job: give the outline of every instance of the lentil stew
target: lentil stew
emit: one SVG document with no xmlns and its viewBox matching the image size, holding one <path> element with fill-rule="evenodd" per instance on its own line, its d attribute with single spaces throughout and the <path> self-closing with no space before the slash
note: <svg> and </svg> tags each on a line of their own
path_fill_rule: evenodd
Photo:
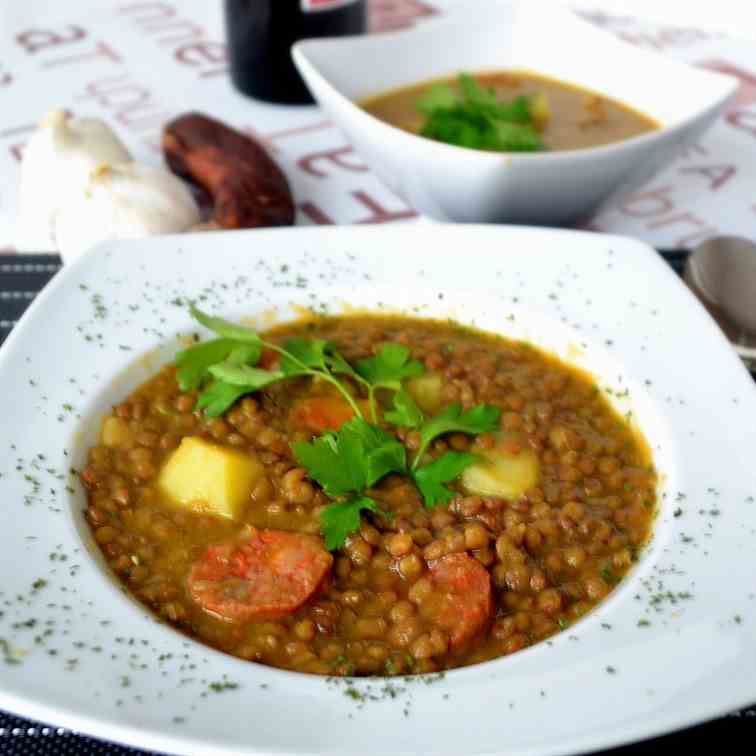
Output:
<svg viewBox="0 0 756 756">
<path fill-rule="evenodd" d="M 400 317 L 354 316 L 315 319 L 278 326 L 259 337 L 204 316 L 222 338 L 198 344 L 137 389 L 105 417 L 81 477 L 87 492 L 86 518 L 108 564 L 132 594 L 164 620 L 202 642 L 241 658 L 291 670 L 326 675 L 389 675 L 440 671 L 508 655 L 561 631 L 600 603 L 626 574 L 652 531 L 657 479 L 647 444 L 597 389 L 590 377 L 529 345 L 445 322 Z"/>
<path fill-rule="evenodd" d="M 661 126 L 656 120 L 612 98 L 576 85 L 529 71 L 510 70 L 479 73 L 418 83 L 376 95 L 360 103 L 361 107 L 376 118 L 405 131 L 461 146 L 494 151 L 569 150 L 584 149 L 615 143 L 656 130 Z M 494 127 L 499 123 L 496 107 L 517 111 L 519 103 L 524 111 L 507 115 L 505 139 Z M 453 93 L 457 93 L 466 83 L 474 88 L 472 102 L 448 102 Z M 512 130 L 532 127 L 531 139 Z M 492 116 L 495 123 L 487 132 L 480 124 Z M 429 118 L 429 106 L 437 99 L 440 104 L 430 112 L 440 123 Z M 492 94 L 490 103 L 484 99 L 486 91 Z M 440 90 L 446 96 L 433 97 Z M 481 108 L 493 109 L 493 116 Z"/>
</svg>

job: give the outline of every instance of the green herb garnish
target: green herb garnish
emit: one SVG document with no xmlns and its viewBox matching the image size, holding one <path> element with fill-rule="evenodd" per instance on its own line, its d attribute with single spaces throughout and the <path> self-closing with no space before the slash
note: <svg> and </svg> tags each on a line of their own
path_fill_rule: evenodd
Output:
<svg viewBox="0 0 756 756">
<path fill-rule="evenodd" d="M 366 496 L 358 496 L 330 505 L 323 510 L 321 517 L 321 527 L 324 537 L 326 549 L 334 550 L 343 546 L 348 536 L 360 529 L 361 523 L 360 513 L 364 510 L 368 510 L 381 514 L 385 517 L 389 514 L 380 510 L 376 501 Z"/>
<path fill-rule="evenodd" d="M 424 420 L 424 415 L 412 397 L 406 389 L 401 388 L 393 395 L 393 409 L 384 412 L 384 417 L 387 421 L 399 426 L 407 427 L 415 429 L 421 426 Z"/>
<path fill-rule="evenodd" d="M 375 399 L 375 390 L 381 388 L 388 389 L 398 392 L 402 389 L 402 381 L 407 378 L 418 376 L 424 372 L 423 364 L 418 361 L 410 359 L 410 350 L 406 346 L 395 343 L 388 343 L 383 345 L 378 353 L 373 357 L 359 361 L 357 365 L 357 372 L 363 378 L 368 390 L 368 395 L 374 422 L 377 418 Z"/>
<path fill-rule="evenodd" d="M 542 96 L 518 96 L 509 102 L 499 101 L 494 91 L 480 86 L 471 75 L 463 73 L 458 76 L 458 92 L 446 84 L 436 84 L 417 103 L 417 108 L 427 117 L 420 131 L 421 136 L 458 146 L 491 151 L 507 152 L 544 150 L 545 146 L 535 126 L 540 111 L 548 111 Z"/>
<path fill-rule="evenodd" d="M 457 402 L 448 406 L 445 410 L 425 422 L 420 429 L 420 446 L 412 466 L 413 470 L 417 468 L 431 442 L 439 436 L 449 432 L 461 432 L 469 434 L 477 434 L 494 431 L 498 427 L 501 411 L 498 407 L 491 405 L 478 405 L 463 413 L 461 404 Z"/>
<path fill-rule="evenodd" d="M 446 503 L 455 496 L 454 492 L 443 485 L 457 478 L 464 469 L 478 459 L 474 454 L 455 452 L 447 452 L 436 460 L 416 470 L 412 476 L 423 497 L 425 506 L 429 508 L 433 507 L 440 503 Z"/>
<path fill-rule="evenodd" d="M 453 481 L 476 457 L 468 453 L 448 452 L 425 466 L 419 466 L 428 447 L 437 436 L 454 431 L 475 434 L 494 430 L 498 424 L 501 410 L 491 405 L 479 405 L 463 413 L 460 403 L 453 404 L 434 417 L 427 419 L 402 384 L 403 380 L 420 375 L 424 370 L 421 362 L 410 359 L 411 352 L 405 345 L 385 343 L 375 356 L 360 361 L 353 368 L 329 341 L 318 339 L 290 338 L 282 346 L 265 340 L 253 330 L 204 313 L 192 306 L 192 314 L 200 323 L 216 333 L 218 338 L 193 346 L 178 353 L 176 360 L 178 382 L 181 390 L 200 390 L 196 407 L 212 417 L 223 415 L 240 397 L 286 379 L 307 376 L 328 382 L 345 398 L 355 415 L 337 431 L 330 431 L 309 442 L 296 443 L 291 446 L 297 461 L 334 501 L 321 513 L 321 527 L 328 550 L 341 548 L 350 534 L 360 529 L 362 511 L 370 511 L 390 519 L 392 513 L 383 511 L 367 491 L 388 474 L 395 473 L 411 476 L 429 508 L 449 501 L 455 493 L 443 484 Z M 379 389 L 393 392 L 393 408 L 384 412 L 384 420 L 399 426 L 420 429 L 420 446 L 410 469 L 405 447 L 397 438 L 379 427 L 376 393 Z M 373 425 L 365 419 L 353 392 L 340 376 L 347 376 L 368 394 Z M 278 368 L 269 370 L 257 366 L 264 348 L 280 354 Z"/>
<path fill-rule="evenodd" d="M 327 548 L 331 550 L 342 546 L 348 535 L 360 528 L 360 511 L 369 510 L 390 518 L 392 514 L 381 511 L 376 501 L 365 495 L 365 491 L 390 472 L 404 472 L 406 468 L 406 452 L 404 446 L 395 438 L 378 427 L 370 425 L 363 418 L 354 418 L 342 426 L 338 432 L 329 432 L 309 443 L 296 443 L 291 446 L 298 461 L 329 496 L 346 498 L 325 508 L 321 516 L 321 525 Z"/>
<path fill-rule="evenodd" d="M 345 373 L 360 378 L 328 341 L 291 338 L 282 347 L 263 339 L 252 329 L 234 324 L 221 318 L 210 316 L 193 306 L 190 311 L 196 320 L 222 338 L 192 347 L 178 354 L 179 382 L 181 390 L 198 389 L 209 374 L 216 379 L 199 396 L 198 407 L 211 417 L 222 415 L 238 398 L 284 379 L 302 376 L 318 377 L 334 386 L 349 404 L 359 418 L 361 413 L 352 395 L 335 374 Z M 269 371 L 256 367 L 264 347 L 281 354 L 279 371 Z M 214 345 L 210 348 L 203 349 L 207 344 Z"/>
</svg>

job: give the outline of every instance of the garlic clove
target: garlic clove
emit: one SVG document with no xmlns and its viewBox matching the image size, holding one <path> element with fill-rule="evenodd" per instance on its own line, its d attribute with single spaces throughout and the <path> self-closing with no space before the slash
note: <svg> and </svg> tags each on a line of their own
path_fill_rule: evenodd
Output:
<svg viewBox="0 0 756 756">
<path fill-rule="evenodd" d="M 168 170 L 134 162 L 114 165 L 104 163 L 95 167 L 84 186 L 71 194 L 56 216 L 54 223 L 55 240 L 65 263 L 69 263 L 98 242 L 110 239 L 142 238 L 149 235 L 182 232 L 200 222 L 200 212 L 187 187 Z"/>
<path fill-rule="evenodd" d="M 70 192 L 75 191 L 86 183 L 90 172 L 101 162 L 124 164 L 132 159 L 129 152 L 112 130 L 100 119 L 71 117 L 62 110 L 55 110 L 45 116 L 25 147 L 22 161 L 19 200 L 19 215 L 16 236 L 17 247 L 38 251 L 55 249 L 53 231 L 55 215 Z"/>
</svg>

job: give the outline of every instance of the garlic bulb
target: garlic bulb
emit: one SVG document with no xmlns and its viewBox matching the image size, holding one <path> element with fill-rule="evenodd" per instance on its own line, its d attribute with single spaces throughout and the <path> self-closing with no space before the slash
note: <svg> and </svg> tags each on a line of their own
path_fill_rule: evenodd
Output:
<svg viewBox="0 0 756 756">
<path fill-rule="evenodd" d="M 17 240 L 18 247 L 39 251 L 55 249 L 53 227 L 56 214 L 69 193 L 77 191 L 85 185 L 92 170 L 103 162 L 123 164 L 131 160 L 129 152 L 110 128 L 101 120 L 90 118 L 74 118 L 59 110 L 50 113 L 44 118 L 26 146 L 23 154 L 19 200 L 20 206 Z"/>
<path fill-rule="evenodd" d="M 102 164 L 92 171 L 85 185 L 69 193 L 69 197 L 56 215 L 54 225 L 54 236 L 64 262 L 68 263 L 98 242 L 108 239 L 138 238 L 153 234 L 181 232 L 198 223 L 201 219 L 198 207 L 186 186 L 167 170 L 135 162 L 116 165 Z"/>
</svg>

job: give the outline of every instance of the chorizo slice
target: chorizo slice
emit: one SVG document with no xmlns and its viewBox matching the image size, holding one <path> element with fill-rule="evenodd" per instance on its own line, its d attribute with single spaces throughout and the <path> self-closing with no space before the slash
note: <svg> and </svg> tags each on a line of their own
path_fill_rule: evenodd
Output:
<svg viewBox="0 0 756 756">
<path fill-rule="evenodd" d="M 294 612 L 311 598 L 323 583 L 330 571 L 333 559 L 319 540 L 313 536 L 290 532 L 266 529 L 255 530 L 247 540 L 213 545 L 191 566 L 187 582 L 189 596 L 208 613 L 229 621 L 267 620 L 280 618 Z"/>
<path fill-rule="evenodd" d="M 284 174 L 261 145 L 251 138 L 208 116 L 198 113 L 187 113 L 168 123 L 164 128 L 162 144 L 167 164 L 174 173 L 200 187 L 211 196 L 214 210 L 212 218 L 221 228 L 232 229 L 292 225 L 295 218 L 295 206 L 288 182 Z"/>
<path fill-rule="evenodd" d="M 430 563 L 430 577 L 435 590 L 422 607 L 422 612 L 426 618 L 450 635 L 450 646 L 452 651 L 457 651 L 463 648 L 476 636 L 480 633 L 489 622 L 493 612 L 493 602 L 490 575 L 483 565 L 474 558 L 464 553 L 455 553 L 440 558 Z"/>
</svg>

